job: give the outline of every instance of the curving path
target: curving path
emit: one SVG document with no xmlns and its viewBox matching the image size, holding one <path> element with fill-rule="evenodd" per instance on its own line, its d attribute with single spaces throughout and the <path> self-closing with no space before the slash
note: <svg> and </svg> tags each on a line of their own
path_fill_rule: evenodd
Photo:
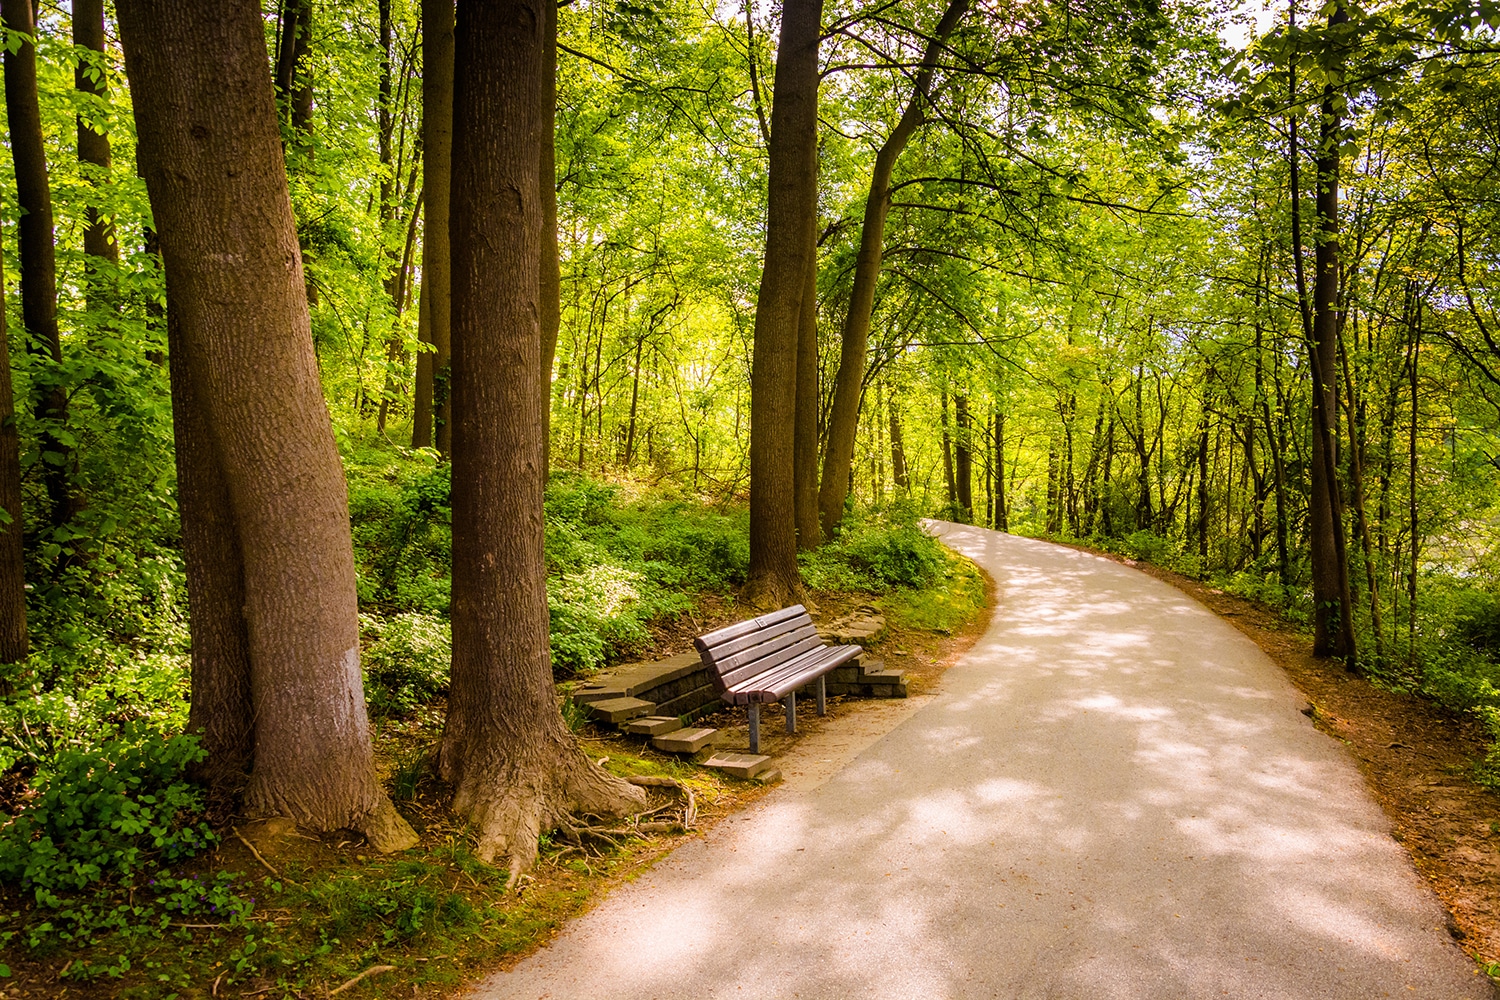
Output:
<svg viewBox="0 0 1500 1000">
<path fill-rule="evenodd" d="M 1300 698 L 1277 667 L 1244 636 L 1180 592 L 1130 568 L 1074 550 L 965 526 L 935 523 L 944 542 L 982 564 L 999 584 L 999 600 L 989 632 L 944 678 L 941 692 L 827 782 L 810 790 L 780 789 L 616 892 L 539 953 L 476 987 L 475 999 L 548 997 L 575 1000 L 735 997 L 1032 998 L 1051 1000 L 1185 1000 L 1189 998 L 1492 998 L 1495 993 L 1443 931 L 1444 913 L 1401 849 L 1347 754 L 1299 713 Z"/>
</svg>

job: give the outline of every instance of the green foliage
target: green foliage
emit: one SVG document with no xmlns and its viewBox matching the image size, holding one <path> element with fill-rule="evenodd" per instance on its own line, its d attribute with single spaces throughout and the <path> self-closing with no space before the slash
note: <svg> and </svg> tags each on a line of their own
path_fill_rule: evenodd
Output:
<svg viewBox="0 0 1500 1000">
<path fill-rule="evenodd" d="M 374 614 L 361 615 L 362 632 L 370 639 L 362 653 L 366 696 L 371 712 L 378 715 L 405 716 L 447 691 L 452 653 L 451 629 L 446 619 L 418 612 L 404 612 L 386 619 Z"/>
<path fill-rule="evenodd" d="M 58 893 L 84 889 L 106 879 L 132 880 L 161 866 L 189 858 L 217 841 L 215 833 L 199 818 L 203 805 L 200 789 L 184 777 L 187 768 L 205 756 L 194 735 L 165 736 L 144 726 L 126 725 L 118 736 L 92 749 L 68 749 L 57 754 L 45 776 L 35 784 L 36 797 L 12 821 L 0 829 L 0 880 L 18 883 L 44 905 L 59 906 Z"/>
<path fill-rule="evenodd" d="M 854 510 L 847 512 L 841 533 L 815 550 L 802 554 L 799 561 L 806 583 L 815 589 L 855 592 L 882 593 L 893 587 L 918 588 L 928 586 L 947 569 L 947 557 L 941 545 L 921 528 L 914 508 L 910 504 L 898 503 L 875 510 Z"/>
</svg>

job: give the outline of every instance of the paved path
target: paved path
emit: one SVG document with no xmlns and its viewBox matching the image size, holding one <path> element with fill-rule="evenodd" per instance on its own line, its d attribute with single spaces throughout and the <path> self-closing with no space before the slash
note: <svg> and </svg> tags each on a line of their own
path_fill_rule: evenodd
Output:
<svg viewBox="0 0 1500 1000">
<path fill-rule="evenodd" d="M 1233 998 L 1494 998 L 1489 985 L 1443 931 L 1444 917 L 1339 744 L 1310 726 L 1286 677 L 1248 639 L 1176 590 L 1124 566 L 1068 549 L 968 527 L 938 524 L 945 542 L 981 563 L 1000 584 L 993 625 L 972 651 L 945 675 L 939 695 L 817 789 L 777 791 L 613 894 L 541 952 L 477 987 L 474 998 L 899 998 L 992 997 L 1061 1000 Z"/>
</svg>

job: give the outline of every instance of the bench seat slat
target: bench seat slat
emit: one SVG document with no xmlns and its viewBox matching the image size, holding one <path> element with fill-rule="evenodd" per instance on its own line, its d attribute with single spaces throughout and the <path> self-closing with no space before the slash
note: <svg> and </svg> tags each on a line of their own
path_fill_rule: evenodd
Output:
<svg viewBox="0 0 1500 1000">
<path fill-rule="evenodd" d="M 845 646 L 841 647 L 821 647 L 773 670 L 744 680 L 732 690 L 736 704 L 778 701 L 789 693 L 859 655 L 859 647 Z"/>
<path fill-rule="evenodd" d="M 810 624 L 795 631 L 781 635 L 728 657 L 714 659 L 715 670 L 730 684 L 732 679 L 747 670 L 756 672 L 773 667 L 779 662 L 794 654 L 786 651 L 810 648 L 807 643 L 821 644 L 815 627 Z"/>
<path fill-rule="evenodd" d="M 742 636 L 711 647 L 706 650 L 700 649 L 700 654 L 706 654 L 715 662 L 722 662 L 735 655 L 781 636 L 811 628 L 817 630 L 810 618 L 805 613 L 760 631 Z"/>
<path fill-rule="evenodd" d="M 780 623 L 806 613 L 805 607 L 799 604 L 752 619 L 727 626 L 696 638 L 695 644 L 700 651 L 718 646 L 733 639 Z"/>
<path fill-rule="evenodd" d="M 816 634 L 780 651 L 774 655 L 747 665 L 732 672 L 726 672 L 722 679 L 726 688 L 731 688 L 749 679 L 763 676 L 818 650 L 824 648 Z"/>
</svg>

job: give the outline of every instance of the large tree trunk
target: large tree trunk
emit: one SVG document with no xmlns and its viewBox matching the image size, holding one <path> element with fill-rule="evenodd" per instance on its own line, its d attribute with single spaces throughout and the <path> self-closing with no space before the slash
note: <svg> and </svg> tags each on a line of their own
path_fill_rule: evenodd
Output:
<svg viewBox="0 0 1500 1000">
<path fill-rule="evenodd" d="M 0 0 L 0 15 L 6 28 L 25 36 L 4 54 L 4 85 L 18 201 L 22 213 L 19 223 L 19 264 L 22 320 L 39 361 L 34 374 L 35 415 L 41 426 L 42 472 L 50 506 L 49 517 L 53 528 L 69 523 L 76 512 L 76 498 L 69 481 L 76 461 L 72 450 L 58 436 L 68 421 L 67 395 L 61 370 L 62 352 L 57 317 L 56 274 L 52 203 L 38 99 L 35 30 L 31 0 Z"/>
<path fill-rule="evenodd" d="M 557 8 L 555 4 L 542 4 L 547 19 L 543 38 L 542 125 L 540 170 L 541 200 L 543 214 L 540 283 L 541 363 L 543 438 L 543 480 L 550 468 L 550 425 L 552 377 L 561 320 L 560 311 L 561 278 L 558 234 L 555 155 L 557 48 Z"/>
<path fill-rule="evenodd" d="M 4 294 L 3 256 L 0 256 L 0 664 L 20 663 L 29 653 L 22 536 L 22 504 L 19 441 L 13 395 Z M 4 690 L 4 680 L 0 678 L 0 690 Z"/>
<path fill-rule="evenodd" d="M 821 532 L 818 513 L 818 423 L 819 407 L 817 305 L 817 257 L 816 220 L 809 228 L 809 258 L 799 320 L 796 366 L 796 409 L 794 439 L 794 500 L 798 549 L 814 549 L 819 545 Z"/>
<path fill-rule="evenodd" d="M 427 312 L 432 350 L 424 355 L 428 360 L 425 372 L 419 364 L 417 397 L 428 402 L 425 411 L 419 402 L 414 425 L 431 427 L 429 442 L 445 457 L 451 451 L 451 427 L 449 399 L 451 340 L 451 289 L 449 239 L 451 155 L 453 136 L 454 0 L 422 0 L 423 48 L 422 139 L 426 207 L 423 236 L 423 307 Z"/>
<path fill-rule="evenodd" d="M 414 387 L 412 448 L 432 447 L 433 442 L 433 354 L 430 348 L 433 342 L 430 315 L 430 300 L 427 275 L 424 271 L 419 290 L 418 341 L 429 348 L 418 352 Z"/>
<path fill-rule="evenodd" d="M 169 292 L 167 323 L 178 501 L 189 604 L 192 657 L 189 731 L 198 734 L 207 755 L 199 775 L 209 785 L 215 804 L 230 805 L 238 799 L 252 771 L 254 758 L 252 677 L 243 562 L 228 485 L 210 431 L 206 412 L 191 377 L 177 313 Z"/>
<path fill-rule="evenodd" d="M 96 55 L 81 60 L 75 70 L 75 88 L 88 99 L 102 105 L 108 98 L 105 51 L 104 0 L 74 0 L 72 12 L 73 45 Z M 89 308 L 112 304 L 112 273 L 99 274 L 98 262 L 118 264 L 118 247 L 115 239 L 113 222 L 94 206 L 87 208 L 87 221 L 84 232 L 84 250 L 87 257 Z M 90 123 L 97 116 L 78 114 L 76 121 L 78 159 L 84 166 L 85 176 L 96 188 L 108 183 L 111 164 L 111 148 L 107 135 L 94 129 Z"/>
<path fill-rule="evenodd" d="M 771 128 L 766 252 L 756 310 L 751 386 L 750 497 L 750 568 L 744 597 L 754 607 L 779 608 L 801 599 L 803 590 L 796 559 L 795 440 L 798 339 L 812 244 L 808 237 L 816 207 L 816 150 L 818 66 L 822 0 L 787 0 L 784 6 L 776 69 Z"/>
<path fill-rule="evenodd" d="M 889 208 L 890 186 L 893 168 L 915 130 L 926 120 L 929 87 L 939 57 L 945 49 L 947 39 L 968 9 L 969 0 L 949 0 L 913 79 L 913 93 L 895 128 L 877 153 L 866 201 L 854 278 L 841 338 L 840 360 L 834 384 L 834 395 L 827 428 L 823 471 L 819 494 L 820 516 L 825 537 L 835 535 L 842 519 L 856 439 L 859 411 L 865 376 L 866 354 L 875 292 L 882 263 L 884 230 Z"/>
<path fill-rule="evenodd" d="M 448 713 L 441 751 L 441 774 L 454 787 L 453 811 L 478 829 L 478 855 L 486 861 L 504 855 L 515 873 L 535 861 L 539 833 L 555 828 L 571 811 L 623 814 L 645 805 L 641 791 L 610 776 L 585 758 L 560 717 L 551 671 L 543 547 L 543 462 L 539 303 L 543 208 L 539 180 L 546 0 L 462 1 L 456 35 L 452 234 L 454 329 L 453 567 L 452 580 L 453 663 Z"/>
<path fill-rule="evenodd" d="M 143 166 L 182 344 L 173 366 L 183 365 L 218 460 L 243 561 L 244 613 L 251 671 L 255 761 L 244 800 L 251 814 L 290 816 L 313 830 L 355 828 L 379 851 L 410 847 L 417 839 L 377 781 L 361 682 L 355 578 L 345 483 L 316 364 L 258 1 L 238 0 L 207 6 L 191 0 L 120 0 L 118 11 Z"/>
</svg>

